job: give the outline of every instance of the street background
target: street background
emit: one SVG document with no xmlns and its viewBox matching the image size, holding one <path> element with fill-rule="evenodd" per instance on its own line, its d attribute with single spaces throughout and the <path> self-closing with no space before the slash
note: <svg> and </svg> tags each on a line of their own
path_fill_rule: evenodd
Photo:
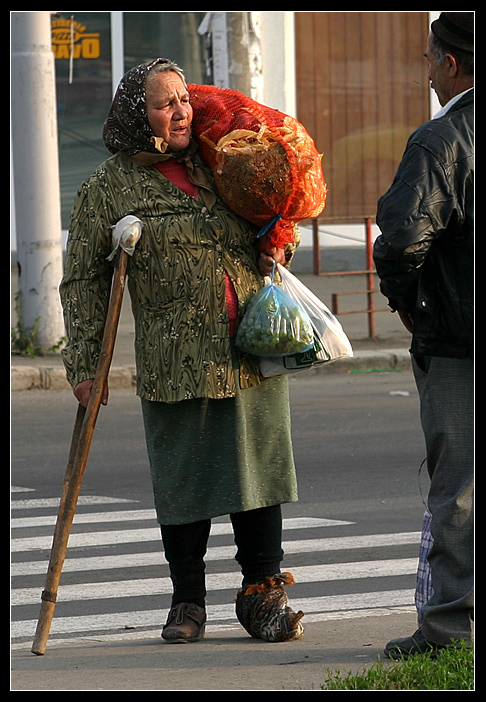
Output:
<svg viewBox="0 0 486 702">
<path fill-rule="evenodd" d="M 297 583 L 289 592 L 293 607 L 305 609 L 305 637 L 291 644 L 271 645 L 250 639 L 234 619 L 234 599 L 239 580 L 228 519 L 215 519 L 208 555 L 209 623 L 206 641 L 194 646 L 163 646 L 159 635 L 170 600 L 170 585 L 154 513 L 138 402 L 134 390 L 133 325 L 126 296 L 110 379 L 110 403 L 100 414 L 75 519 L 46 656 L 35 657 L 31 651 L 76 409 L 59 355 L 11 356 L 12 609 L 12 690 L 319 690 L 328 670 L 356 670 L 379 659 L 389 638 L 409 634 L 416 628 L 413 591 L 423 509 L 423 443 L 408 350 L 409 338 L 395 314 L 376 313 L 376 338 L 369 338 L 366 314 L 342 314 L 340 319 L 354 347 L 355 356 L 294 377 L 290 380 L 294 442 L 300 490 L 300 502 L 285 506 L 285 567 L 294 573 Z M 74 13 L 13 12 L 12 73 L 13 78 L 12 187 L 18 201 L 12 224 L 12 326 L 16 325 L 16 265 L 21 266 L 25 329 L 41 314 L 40 334 L 50 347 L 63 332 L 55 291 L 61 263 L 57 214 L 61 204 L 63 238 L 77 186 L 105 156 L 100 130 L 113 92 L 125 68 L 154 56 L 171 55 L 199 83 L 212 56 L 212 82 L 248 92 L 289 114 L 300 114 L 324 157 L 325 177 L 330 184 L 324 222 L 361 222 L 375 212 L 377 198 L 388 188 L 409 134 L 430 115 L 431 101 L 422 58 L 429 23 L 436 12 L 79 12 Z M 367 288 L 367 276 L 312 276 L 312 250 L 299 250 L 292 269 L 331 308 L 332 294 L 339 293 L 342 312 L 366 308 L 366 296 L 345 294 Z M 323 271 L 358 270 L 367 267 L 356 246 L 340 252 L 330 266 L 328 247 L 324 249 Z M 244 57 L 241 42 L 232 40 L 239 27 L 252 39 Z M 74 43 L 66 61 L 66 29 Z M 85 40 L 101 49 L 87 57 Z M 391 37 L 396 61 L 390 66 Z M 368 46 L 378 47 L 371 58 Z M 376 307 L 385 306 L 376 294 Z"/>
</svg>

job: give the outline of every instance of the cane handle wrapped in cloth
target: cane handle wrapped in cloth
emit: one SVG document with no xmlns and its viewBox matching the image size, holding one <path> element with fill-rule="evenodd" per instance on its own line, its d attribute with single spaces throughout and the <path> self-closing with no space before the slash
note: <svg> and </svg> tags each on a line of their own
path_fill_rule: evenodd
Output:
<svg viewBox="0 0 486 702">
<path fill-rule="evenodd" d="M 142 224 L 140 219 L 132 215 L 128 215 L 123 218 L 113 227 L 112 238 L 112 242 L 114 247 L 111 253 L 106 260 L 113 260 L 119 248 L 119 247 L 129 255 L 133 255 L 137 243 L 140 237 L 142 230 Z"/>
</svg>

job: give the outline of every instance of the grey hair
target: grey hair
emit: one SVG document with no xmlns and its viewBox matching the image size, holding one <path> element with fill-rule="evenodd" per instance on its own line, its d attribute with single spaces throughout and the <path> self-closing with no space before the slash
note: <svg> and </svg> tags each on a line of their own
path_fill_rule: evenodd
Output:
<svg viewBox="0 0 486 702">
<path fill-rule="evenodd" d="M 149 67 L 146 78 L 146 82 L 154 75 L 162 72 L 171 71 L 176 73 L 181 79 L 187 90 L 187 82 L 182 68 L 178 64 L 171 60 L 161 58 L 163 59 L 156 59 Z"/>
<path fill-rule="evenodd" d="M 434 51 L 435 59 L 437 65 L 442 64 L 447 54 L 452 54 L 456 57 L 458 64 L 460 64 L 463 70 L 466 75 L 474 75 L 474 58 L 473 54 L 465 52 L 450 46 L 432 33 L 432 47 Z"/>
</svg>

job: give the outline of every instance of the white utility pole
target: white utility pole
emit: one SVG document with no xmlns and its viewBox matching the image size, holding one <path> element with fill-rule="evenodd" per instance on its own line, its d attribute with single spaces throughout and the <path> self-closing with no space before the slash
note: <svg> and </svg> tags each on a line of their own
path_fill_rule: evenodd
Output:
<svg viewBox="0 0 486 702">
<path fill-rule="evenodd" d="M 54 60 L 51 44 L 51 13 L 47 11 L 31 12 L 11 12 L 12 79 L 11 84 L 11 119 L 17 253 L 19 273 L 19 306 L 23 327 L 28 332 L 37 323 L 35 342 L 38 347 L 46 349 L 58 344 L 64 332 L 58 289 L 62 273 L 62 248 L 57 119 Z"/>
<path fill-rule="evenodd" d="M 252 16 L 259 13 L 237 12 L 207 12 L 198 29 L 199 34 L 206 37 L 208 72 L 212 77 L 213 84 L 219 87 L 234 89 L 258 100 L 262 96 L 255 94 L 259 87 L 260 56 L 259 42 L 256 36 L 251 22 Z M 254 65 L 258 65 L 258 71 L 254 70 Z"/>
</svg>

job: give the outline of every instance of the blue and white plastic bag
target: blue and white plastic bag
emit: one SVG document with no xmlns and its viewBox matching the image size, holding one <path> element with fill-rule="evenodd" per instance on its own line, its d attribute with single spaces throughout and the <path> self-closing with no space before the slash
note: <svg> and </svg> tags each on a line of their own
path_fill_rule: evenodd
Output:
<svg viewBox="0 0 486 702">
<path fill-rule="evenodd" d="M 265 278 L 265 285 L 250 300 L 238 328 L 235 343 L 241 350 L 259 357 L 281 357 L 311 350 L 314 345 L 314 330 L 308 315 L 304 309 L 295 301 L 279 286 L 275 284 L 273 276 Z"/>
</svg>

